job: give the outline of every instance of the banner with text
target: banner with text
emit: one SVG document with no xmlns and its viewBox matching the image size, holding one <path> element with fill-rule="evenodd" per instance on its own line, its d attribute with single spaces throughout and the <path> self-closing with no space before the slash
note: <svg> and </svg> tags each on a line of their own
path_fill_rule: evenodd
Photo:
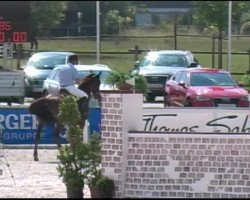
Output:
<svg viewBox="0 0 250 200">
<path fill-rule="evenodd" d="M 0 129 L 1 137 L 0 142 L 6 144 L 34 144 L 34 140 L 36 131 L 36 116 L 29 114 L 27 108 L 18 108 L 12 107 L 14 108 L 0 108 Z M 100 108 L 90 108 L 88 120 L 89 122 L 89 131 L 88 129 L 89 134 L 100 131 L 101 112 Z M 53 132 L 54 132 L 54 124 L 49 124 L 44 127 L 41 136 L 40 144 L 55 144 L 54 136 Z M 66 138 L 67 128 L 65 127 L 60 136 L 61 143 L 67 143 Z"/>
<path fill-rule="evenodd" d="M 250 133 L 250 109 L 235 109 L 237 108 L 229 109 L 213 109 L 209 108 L 205 109 L 201 108 L 169 108 L 165 109 L 159 108 L 157 109 L 147 108 L 143 110 L 143 131 L 173 132 L 212 132 L 241 133 Z"/>
</svg>

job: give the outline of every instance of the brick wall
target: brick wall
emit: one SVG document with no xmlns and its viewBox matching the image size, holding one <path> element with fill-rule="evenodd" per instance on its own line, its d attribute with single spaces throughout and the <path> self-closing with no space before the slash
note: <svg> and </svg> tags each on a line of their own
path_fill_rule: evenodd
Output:
<svg viewBox="0 0 250 200">
<path fill-rule="evenodd" d="M 137 122 L 141 119 L 142 115 L 142 94 L 120 93 L 102 93 L 102 101 L 101 112 L 102 118 L 101 122 L 102 136 L 102 163 L 101 163 L 103 172 L 108 176 L 113 178 L 115 182 L 116 189 L 115 196 L 119 198 L 125 196 L 124 192 L 125 190 L 125 183 L 124 181 L 126 177 L 125 170 L 126 172 L 126 160 L 127 150 L 127 140 L 128 134 L 124 134 L 124 132 L 128 132 L 128 130 L 139 130 L 143 126 Z"/>
<path fill-rule="evenodd" d="M 153 133 L 136 133 L 130 132 L 129 136 L 126 172 L 125 187 L 125 197 L 158 197 L 213 198 L 231 198 L 250 197 L 250 159 L 249 155 L 250 145 L 250 136 L 246 134 L 239 135 L 225 134 L 182 134 L 184 133 L 176 134 L 165 133 L 159 134 Z"/>
<path fill-rule="evenodd" d="M 121 191 L 123 191 L 122 184 L 122 174 L 123 170 L 122 167 L 123 148 L 122 150 L 123 145 L 122 134 L 122 94 L 102 94 L 102 105 L 101 112 L 102 118 L 101 122 L 102 138 L 102 161 L 101 165 L 103 170 L 105 174 L 111 177 L 115 180 L 116 192 L 115 197 L 122 197 Z"/>
<path fill-rule="evenodd" d="M 108 176 L 114 178 L 116 187 L 115 197 L 136 198 L 164 198 L 168 197 L 185 198 L 250 198 L 250 137 L 247 133 L 243 134 L 203 133 L 192 133 L 141 132 L 135 130 L 142 130 L 140 124 L 133 123 L 137 118 L 142 117 L 142 101 L 141 94 L 103 93 L 102 110 L 102 170 Z M 133 112 L 137 106 L 137 112 Z M 126 109 L 129 105 L 130 109 Z"/>
</svg>

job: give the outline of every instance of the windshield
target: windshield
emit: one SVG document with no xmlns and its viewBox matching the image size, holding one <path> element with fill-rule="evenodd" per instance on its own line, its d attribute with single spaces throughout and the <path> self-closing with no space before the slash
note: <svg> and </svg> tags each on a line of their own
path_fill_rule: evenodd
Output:
<svg viewBox="0 0 250 200">
<path fill-rule="evenodd" d="M 104 84 L 108 76 L 110 75 L 111 71 L 101 71 L 100 79 L 101 83 Z M 91 71 L 78 71 L 78 76 L 79 78 L 83 78 L 91 73 L 89 72 Z M 92 70 L 91 69 L 92 73 L 97 74 L 99 74 L 100 73 L 99 69 L 98 71 Z"/>
<path fill-rule="evenodd" d="M 67 56 L 65 55 L 48 55 L 44 56 L 40 56 L 32 57 L 28 62 L 28 66 L 34 66 L 36 68 L 43 69 L 52 69 L 57 65 L 61 64 L 65 64 Z"/>
<path fill-rule="evenodd" d="M 190 81 L 190 85 L 193 86 L 235 86 L 236 84 L 236 83 L 228 73 L 191 73 Z"/>
<path fill-rule="evenodd" d="M 171 67 L 186 67 L 188 66 L 188 62 L 186 57 L 185 55 L 175 54 L 148 54 L 140 64 L 140 67 L 150 66 L 154 66 Z"/>
</svg>

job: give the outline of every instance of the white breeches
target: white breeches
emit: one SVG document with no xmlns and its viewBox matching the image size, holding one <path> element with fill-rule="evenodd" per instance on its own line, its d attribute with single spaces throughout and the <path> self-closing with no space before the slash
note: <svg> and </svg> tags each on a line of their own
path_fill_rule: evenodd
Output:
<svg viewBox="0 0 250 200">
<path fill-rule="evenodd" d="M 71 94 L 80 98 L 81 98 L 85 97 L 88 98 L 88 95 L 83 91 L 74 86 L 68 86 L 64 88 Z"/>
</svg>

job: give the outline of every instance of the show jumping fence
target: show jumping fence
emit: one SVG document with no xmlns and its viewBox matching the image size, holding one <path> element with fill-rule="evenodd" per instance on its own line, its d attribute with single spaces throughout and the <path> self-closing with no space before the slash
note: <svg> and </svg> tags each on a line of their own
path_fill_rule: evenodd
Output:
<svg viewBox="0 0 250 200">
<path fill-rule="evenodd" d="M 185 132 L 143 131 L 142 116 L 147 111 L 142 106 L 142 94 L 133 94 L 117 92 L 110 93 L 102 93 L 103 98 L 101 111 L 102 113 L 102 161 L 101 165 L 103 173 L 112 178 L 115 182 L 115 197 L 118 198 L 250 198 L 250 133 L 249 110 L 240 111 L 239 113 L 245 113 L 245 122 L 236 118 L 235 125 L 245 123 L 244 133 L 240 131 L 236 133 L 230 132 Z M 210 109 L 216 116 L 221 112 L 232 113 L 232 111 L 215 109 Z M 161 109 L 161 112 L 166 114 L 170 113 L 170 109 Z M 185 122 L 179 120 L 176 124 L 187 124 L 189 119 Z M 199 115 L 199 110 L 192 110 L 194 114 Z M 157 112 L 157 108 L 150 111 Z M 231 130 L 237 130 L 233 127 Z"/>
</svg>

